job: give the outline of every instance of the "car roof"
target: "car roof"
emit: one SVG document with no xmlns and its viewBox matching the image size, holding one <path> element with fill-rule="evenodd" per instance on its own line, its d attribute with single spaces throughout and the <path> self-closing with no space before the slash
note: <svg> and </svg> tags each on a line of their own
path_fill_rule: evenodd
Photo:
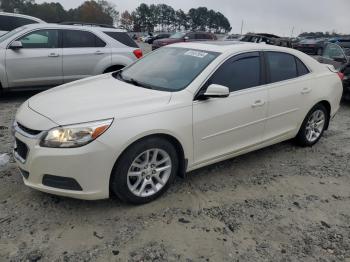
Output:
<svg viewBox="0 0 350 262">
<path fill-rule="evenodd" d="M 204 50 L 212 52 L 227 53 L 243 51 L 248 50 L 267 50 L 286 51 L 290 53 L 296 50 L 292 49 L 278 46 L 270 45 L 259 43 L 253 43 L 237 41 L 205 41 L 201 42 L 195 42 L 177 43 L 168 46 L 173 47 L 177 47 L 195 49 Z"/>
<path fill-rule="evenodd" d="M 38 22 L 45 23 L 46 23 L 46 22 L 38 18 L 31 16 L 21 14 L 13 13 L 4 12 L 0 12 L 0 15 L 9 16 L 16 17 L 27 18 Z"/>
<path fill-rule="evenodd" d="M 85 25 L 69 25 L 50 23 L 47 23 L 43 24 L 33 24 L 27 25 L 25 26 L 29 29 L 51 28 L 64 29 L 73 29 L 86 30 L 102 32 L 126 32 L 126 30 L 125 29 L 111 28 L 95 26 Z"/>
</svg>

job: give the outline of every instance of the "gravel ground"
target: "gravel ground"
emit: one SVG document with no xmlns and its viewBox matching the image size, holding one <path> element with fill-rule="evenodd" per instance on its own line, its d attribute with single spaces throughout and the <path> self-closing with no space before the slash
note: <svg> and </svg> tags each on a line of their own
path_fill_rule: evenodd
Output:
<svg viewBox="0 0 350 262">
<path fill-rule="evenodd" d="M 58 197 L 39 192 L 25 187 L 12 159 L 0 172 L 0 261 L 275 261 L 350 261 L 350 103 L 343 103 L 341 109 L 321 141 L 313 148 L 298 148 L 290 141 L 189 173 L 186 179 L 178 179 L 163 197 L 149 204 L 141 206 L 126 205 L 115 199 L 91 202 Z M 0 101 L 0 153 L 11 153 L 12 140 L 10 126 L 19 105 L 34 93 L 23 92 L 8 95 Z"/>
</svg>

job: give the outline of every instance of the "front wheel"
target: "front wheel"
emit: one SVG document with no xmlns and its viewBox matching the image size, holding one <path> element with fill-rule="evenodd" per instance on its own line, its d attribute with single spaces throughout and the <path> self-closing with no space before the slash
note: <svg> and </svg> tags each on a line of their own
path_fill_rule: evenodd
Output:
<svg viewBox="0 0 350 262">
<path fill-rule="evenodd" d="M 329 120 L 329 115 L 327 110 L 322 104 L 318 104 L 312 108 L 305 118 L 297 136 L 296 135 L 296 140 L 300 146 L 312 146 L 317 143 L 322 136 L 327 125 Z"/>
<path fill-rule="evenodd" d="M 122 155 L 113 171 L 111 182 L 111 190 L 123 201 L 135 204 L 141 204 L 149 202 L 155 199 L 165 192 L 174 179 L 178 170 L 178 159 L 176 150 L 170 142 L 162 138 L 157 137 L 153 137 L 137 142 L 125 151 Z"/>
</svg>

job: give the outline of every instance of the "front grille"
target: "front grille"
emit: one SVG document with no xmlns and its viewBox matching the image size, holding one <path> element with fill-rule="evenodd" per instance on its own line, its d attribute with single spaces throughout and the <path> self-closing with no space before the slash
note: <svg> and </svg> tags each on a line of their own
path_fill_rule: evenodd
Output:
<svg viewBox="0 0 350 262">
<path fill-rule="evenodd" d="M 35 130 L 28 128 L 17 122 L 18 127 L 24 132 L 26 133 L 34 136 L 35 135 L 39 135 L 37 134 L 41 133 L 41 131 Z"/>
<path fill-rule="evenodd" d="M 28 148 L 27 145 L 18 139 L 16 137 L 15 141 L 16 139 L 16 148 L 14 149 L 17 154 L 24 160 L 26 160 L 28 152 Z"/>
</svg>

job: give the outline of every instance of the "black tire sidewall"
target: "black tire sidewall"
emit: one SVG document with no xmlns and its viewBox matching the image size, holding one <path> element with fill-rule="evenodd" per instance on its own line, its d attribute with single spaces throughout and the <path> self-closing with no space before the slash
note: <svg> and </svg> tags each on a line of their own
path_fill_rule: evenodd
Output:
<svg viewBox="0 0 350 262">
<path fill-rule="evenodd" d="M 174 146 L 167 140 L 162 138 L 156 137 L 150 137 L 135 143 L 128 148 L 121 156 L 117 162 L 112 174 L 110 187 L 112 192 L 122 200 L 122 201 L 134 204 L 142 204 L 147 203 L 157 198 L 163 194 L 167 190 L 174 180 L 176 175 L 178 171 L 178 158 L 176 150 Z M 132 163 L 141 153 L 149 149 L 153 149 L 158 148 L 163 150 L 167 152 L 171 159 L 172 164 L 172 168 L 170 176 L 167 182 L 160 191 L 153 195 L 148 197 L 140 197 L 133 194 L 129 189 L 127 183 L 127 174 Z"/>
<path fill-rule="evenodd" d="M 299 145 L 304 146 L 312 146 L 316 144 L 321 138 L 328 124 L 329 120 L 329 114 L 326 108 L 321 104 L 317 104 L 311 109 L 305 118 L 300 129 L 296 138 L 297 141 Z M 324 111 L 323 112 L 325 116 L 325 124 L 322 131 L 320 135 L 315 141 L 311 142 L 306 138 L 306 129 L 307 123 L 311 115 L 318 110 Z"/>
</svg>

